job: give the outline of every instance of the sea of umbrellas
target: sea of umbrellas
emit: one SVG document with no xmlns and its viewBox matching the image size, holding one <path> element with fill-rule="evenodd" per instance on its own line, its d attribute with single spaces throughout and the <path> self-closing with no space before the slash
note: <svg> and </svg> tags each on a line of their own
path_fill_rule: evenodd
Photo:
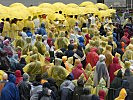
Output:
<svg viewBox="0 0 133 100">
<path fill-rule="evenodd" d="M 89 1 L 85 1 L 78 5 L 78 4 L 73 3 L 65 4 L 61 2 L 57 2 L 53 4 L 47 3 L 43 3 L 37 6 L 33 6 L 27 7 L 21 3 L 14 3 L 8 6 L 3 6 L 5 5 L 0 4 L 0 19 L 10 18 L 11 19 L 15 18 L 20 19 L 27 19 L 30 15 L 31 17 L 35 16 L 42 15 L 44 14 L 48 16 L 49 20 L 54 20 L 56 19 L 61 20 L 65 20 L 65 16 L 74 15 L 81 15 L 81 16 L 83 15 L 92 13 L 99 16 L 100 17 L 113 16 L 111 15 L 117 11 L 114 9 L 109 9 L 107 5 L 100 3 L 98 3 L 94 4 L 94 3 Z M 62 11 L 62 14 L 58 14 L 59 11 Z"/>
</svg>

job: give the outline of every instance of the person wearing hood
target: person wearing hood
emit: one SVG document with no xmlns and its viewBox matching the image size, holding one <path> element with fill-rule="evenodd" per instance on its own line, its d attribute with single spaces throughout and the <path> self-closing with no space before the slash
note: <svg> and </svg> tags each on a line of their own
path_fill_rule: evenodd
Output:
<svg viewBox="0 0 133 100">
<path fill-rule="evenodd" d="M 10 74 L 8 78 L 9 81 L 5 84 L 4 88 L 2 89 L 1 96 L 0 100 L 20 100 L 19 91 L 15 84 L 16 78 L 13 74 Z"/>
<path fill-rule="evenodd" d="M 127 47 L 129 45 L 130 41 L 129 37 L 128 39 L 129 34 L 126 32 L 125 32 L 123 37 L 121 38 L 121 42 L 124 42 L 126 45 Z"/>
<path fill-rule="evenodd" d="M 83 95 L 81 95 L 80 100 L 92 100 L 92 97 L 91 92 L 89 88 L 84 88 L 83 93 Z"/>
<path fill-rule="evenodd" d="M 122 50 L 122 47 L 120 42 L 117 42 L 117 47 L 118 48 L 114 49 L 113 54 L 114 56 L 117 52 L 118 53 L 121 55 L 121 59 L 124 53 Z"/>
<path fill-rule="evenodd" d="M 41 75 L 37 74 L 39 75 L 36 75 L 35 80 L 31 86 L 30 95 L 30 100 L 38 100 L 35 98 L 38 98 L 38 92 L 42 91 L 42 87 L 41 80 L 41 78 L 42 80 Z"/>
<path fill-rule="evenodd" d="M 105 100 L 106 92 L 103 90 L 99 90 L 99 93 L 98 93 L 100 100 Z"/>
<path fill-rule="evenodd" d="M 112 52 L 112 48 L 109 44 L 108 46 L 107 44 L 106 49 L 103 53 L 104 54 L 106 58 L 105 61 L 107 68 L 109 68 L 109 66 L 112 62 L 112 58 L 113 58 L 112 54 L 111 50 Z"/>
<path fill-rule="evenodd" d="M 114 100 L 115 99 L 115 95 L 113 94 L 116 94 L 116 90 L 118 90 L 122 85 L 122 79 L 123 81 L 122 76 L 122 70 L 121 69 L 117 71 L 117 75 L 116 76 L 110 85 L 110 88 L 108 94 L 108 100 Z"/>
<path fill-rule="evenodd" d="M 124 77 L 123 79 L 128 81 L 129 85 L 130 94 L 129 99 L 130 100 L 132 100 L 133 98 L 133 92 L 132 94 L 133 90 L 133 75 L 132 77 L 131 72 L 129 68 L 128 68 L 125 70 Z"/>
<path fill-rule="evenodd" d="M 101 78 L 104 78 L 107 83 L 107 87 L 109 87 L 110 83 L 110 79 L 109 75 L 106 64 L 105 65 L 105 61 L 106 57 L 103 55 L 99 55 L 99 60 L 96 65 L 96 67 L 94 73 L 94 86 L 96 87 L 99 83 Z"/>
<path fill-rule="evenodd" d="M 110 80 L 110 84 L 114 79 L 115 77 L 114 72 L 115 72 L 120 69 L 121 69 L 121 67 L 119 63 L 119 59 L 116 57 L 113 58 L 113 63 L 109 65 L 109 70 Z"/>
<path fill-rule="evenodd" d="M 76 66 L 78 67 L 75 67 L 72 71 L 73 76 L 74 74 L 74 79 L 78 79 L 82 73 L 83 73 L 86 78 L 87 79 L 88 79 L 83 68 L 82 69 L 82 64 L 81 63 Z"/>
<path fill-rule="evenodd" d="M 99 57 L 97 53 L 97 48 L 91 48 L 90 52 L 87 53 L 86 58 L 86 64 L 87 66 L 89 62 L 92 67 L 96 66 L 97 61 L 98 63 Z"/>
<path fill-rule="evenodd" d="M 27 28 L 27 32 L 26 33 L 28 37 L 32 37 L 32 33 L 30 28 L 28 26 Z"/>
<path fill-rule="evenodd" d="M 46 29 L 45 28 L 45 24 L 43 23 L 39 26 L 41 27 L 37 30 L 36 34 L 43 35 L 41 36 L 46 35 L 47 35 Z"/>
<path fill-rule="evenodd" d="M 115 95 L 116 97 L 118 97 L 118 98 L 123 98 L 124 100 L 131 100 L 129 98 L 130 95 L 129 94 L 130 93 L 130 90 L 129 90 L 129 84 L 127 80 L 123 80 L 122 85 L 117 91 Z M 123 94 L 122 96 L 121 91 L 122 89 L 125 89 L 126 92 L 126 95 Z M 120 99 L 116 99 L 116 100 L 120 100 Z M 120 93 L 120 94 L 119 93 Z M 121 95 L 120 95 L 121 94 Z"/>
<path fill-rule="evenodd" d="M 73 80 L 73 76 L 72 78 L 71 74 L 69 74 L 66 79 L 60 86 L 61 96 L 61 100 L 72 100 L 72 95 L 75 87 L 72 81 Z"/>
<path fill-rule="evenodd" d="M 120 92 L 118 97 L 114 99 L 117 100 L 125 100 L 125 99 L 127 95 L 126 91 L 123 87 Z"/>
<path fill-rule="evenodd" d="M 30 76 L 26 73 L 24 73 L 23 76 L 23 81 L 19 83 L 21 84 L 18 84 L 18 87 L 20 96 L 20 100 L 29 100 L 30 98 L 31 82 L 30 84 L 29 79 Z"/>
<path fill-rule="evenodd" d="M 84 89 L 84 83 L 85 83 L 83 79 L 82 78 L 78 79 L 77 84 L 78 85 L 74 88 L 73 99 L 71 100 L 80 100 L 81 95 L 83 95 L 83 89 L 84 91 L 83 87 Z"/>
<path fill-rule="evenodd" d="M 61 67 L 62 59 L 58 58 L 55 58 L 55 66 L 51 67 L 48 72 L 49 77 L 53 78 L 53 80 L 54 78 L 57 83 L 57 85 L 60 85 L 69 74 L 71 72 L 68 72 L 62 65 Z"/>
<path fill-rule="evenodd" d="M 129 48 L 129 50 L 126 50 L 123 55 L 122 57 L 122 61 L 129 60 L 133 60 L 133 53 L 132 48 Z"/>
<path fill-rule="evenodd" d="M 75 63 L 75 59 L 79 59 L 80 59 L 80 60 L 82 64 L 84 69 L 85 69 L 86 65 L 86 57 L 83 51 L 81 46 L 79 45 L 75 53 L 74 54 L 73 58 L 75 58 L 73 59 Z"/>
<path fill-rule="evenodd" d="M 30 81 L 34 81 L 36 75 L 41 74 L 42 74 L 41 62 L 37 60 L 37 56 L 38 58 L 37 54 L 35 54 L 31 56 L 31 62 L 28 64 L 23 68 L 24 72 L 29 74 L 30 76 Z"/>
<path fill-rule="evenodd" d="M 130 43 L 126 48 L 127 51 L 131 45 L 133 48 L 133 38 L 130 38 Z"/>
<path fill-rule="evenodd" d="M 16 80 L 15 84 L 18 85 L 23 79 L 22 74 L 21 76 L 21 71 L 20 70 L 16 70 L 15 72 Z"/>
<path fill-rule="evenodd" d="M 69 57 L 68 58 L 73 56 L 74 55 L 74 51 L 72 50 L 74 50 L 74 46 L 70 44 L 68 45 L 68 49 L 65 53 L 65 56 Z"/>
<path fill-rule="evenodd" d="M 84 50 L 85 48 L 85 44 L 84 43 L 85 41 L 83 36 L 81 36 L 77 39 L 79 40 L 79 44 Z"/>
<path fill-rule="evenodd" d="M 43 43 L 42 40 L 42 36 L 41 35 L 37 35 L 36 37 L 36 41 L 34 45 L 37 47 L 39 53 L 43 55 L 44 55 L 46 51 L 46 47 Z"/>
<path fill-rule="evenodd" d="M 4 24 L 2 34 L 3 37 L 8 36 L 9 36 L 11 27 L 10 24 L 10 19 L 8 18 L 7 17 L 5 22 L 4 20 Z"/>
</svg>

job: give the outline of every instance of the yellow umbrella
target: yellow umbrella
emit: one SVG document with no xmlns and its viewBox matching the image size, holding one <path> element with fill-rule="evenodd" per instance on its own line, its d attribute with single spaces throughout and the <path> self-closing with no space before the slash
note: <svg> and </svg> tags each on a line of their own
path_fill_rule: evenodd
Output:
<svg viewBox="0 0 133 100">
<path fill-rule="evenodd" d="M 108 6 L 102 3 L 97 3 L 96 5 L 99 9 L 103 9 L 104 10 L 108 9 Z"/>
<path fill-rule="evenodd" d="M 87 14 L 90 13 L 96 13 L 100 10 L 93 8 L 87 8 L 86 6 L 85 11 Z"/>
<path fill-rule="evenodd" d="M 77 9 L 79 13 L 77 14 L 83 15 L 88 13 L 84 11 L 86 10 L 85 9 L 87 8 L 83 7 L 77 7 L 79 8 L 75 8 Z"/>
<path fill-rule="evenodd" d="M 72 7 L 73 8 L 80 7 L 76 4 L 74 3 L 71 3 L 67 4 L 67 7 Z"/>
<path fill-rule="evenodd" d="M 53 4 L 53 9 L 54 7 L 55 12 L 59 12 L 60 11 L 64 12 L 64 10 L 67 6 L 63 3 L 61 2 L 57 2 Z"/>
<path fill-rule="evenodd" d="M 52 4 L 48 3 L 43 3 L 41 4 L 37 7 L 44 8 L 52 8 Z"/>
<path fill-rule="evenodd" d="M 11 16 L 9 14 L 5 13 L 0 13 L 0 19 L 5 18 L 3 19 L 7 18 L 11 18 Z"/>
<path fill-rule="evenodd" d="M 38 15 L 38 12 L 39 14 L 42 10 L 42 9 L 36 6 L 31 6 L 33 7 L 28 7 L 28 11 L 34 16 L 34 15 Z"/>
<path fill-rule="evenodd" d="M 97 9 L 99 8 L 95 5 L 87 5 L 86 8 L 95 9 L 99 10 Z"/>
<path fill-rule="evenodd" d="M 104 17 L 111 16 L 110 12 L 109 12 L 105 10 L 100 10 L 98 13 L 99 17 Z"/>
<path fill-rule="evenodd" d="M 89 5 L 94 5 L 94 3 L 89 1 L 84 1 L 86 2 L 82 2 L 79 6 L 81 7 L 85 7 Z"/>
<path fill-rule="evenodd" d="M 69 15 L 79 15 L 80 11 L 79 13 L 79 9 L 75 8 L 69 8 L 71 7 L 67 8 L 64 10 L 64 14 Z"/>
<path fill-rule="evenodd" d="M 21 7 L 19 6 L 23 7 L 21 6 L 26 7 L 21 3 L 14 3 L 9 6 L 10 7 L 18 6 Z"/>
<path fill-rule="evenodd" d="M 108 9 L 105 11 L 112 13 L 110 14 L 116 13 L 116 10 L 114 9 Z"/>
<path fill-rule="evenodd" d="M 50 8 L 41 8 L 41 12 L 37 13 L 40 15 L 45 14 L 47 15 L 50 14 L 54 14 L 54 10 Z"/>
<path fill-rule="evenodd" d="M 51 20 L 57 20 L 55 19 L 61 20 L 65 20 L 65 18 L 62 14 L 54 13 L 56 14 L 52 14 L 47 17 Z"/>
</svg>

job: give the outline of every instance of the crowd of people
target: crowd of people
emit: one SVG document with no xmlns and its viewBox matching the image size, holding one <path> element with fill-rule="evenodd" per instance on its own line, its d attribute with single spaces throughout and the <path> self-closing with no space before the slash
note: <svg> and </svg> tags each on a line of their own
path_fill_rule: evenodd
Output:
<svg viewBox="0 0 133 100">
<path fill-rule="evenodd" d="M 124 16 L 122 21 L 120 17 L 117 13 L 113 16 L 100 17 L 92 13 L 92 14 L 77 15 L 73 15 L 65 16 L 66 20 L 60 20 L 57 18 L 54 20 L 48 20 L 47 15 L 45 14 L 32 17 L 33 16 L 29 16 L 27 20 L 20 19 L 16 18 L 10 19 L 11 18 L 1 19 L 0 28 L 1 35 L 0 38 L 0 100 L 133 100 L 133 34 L 133 24 L 132 17 L 128 16 Z M 57 12 L 62 15 L 62 11 Z M 124 14 L 127 15 L 127 12 Z"/>
</svg>

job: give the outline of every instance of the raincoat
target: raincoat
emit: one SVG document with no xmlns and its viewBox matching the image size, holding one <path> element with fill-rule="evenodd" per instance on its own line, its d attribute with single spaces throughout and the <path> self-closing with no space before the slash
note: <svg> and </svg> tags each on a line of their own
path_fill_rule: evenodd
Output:
<svg viewBox="0 0 133 100">
<path fill-rule="evenodd" d="M 86 58 L 86 64 L 90 63 L 92 67 L 96 66 L 96 64 L 99 59 L 99 57 L 97 53 L 95 52 L 97 52 L 97 48 L 93 48 L 90 50 L 91 51 L 87 53 Z"/>
<path fill-rule="evenodd" d="M 107 83 L 108 88 L 109 87 L 110 81 L 110 79 L 108 71 L 106 65 L 104 61 L 99 60 L 96 65 L 95 71 L 94 74 L 94 86 L 97 86 L 98 85 L 101 78 L 104 78 Z"/>
<path fill-rule="evenodd" d="M 123 61 L 128 60 L 133 60 L 133 51 L 131 50 L 126 50 L 122 57 L 122 59 Z"/>
<path fill-rule="evenodd" d="M 47 33 L 45 29 L 45 24 L 43 22 L 38 30 L 37 30 L 36 34 L 43 35 L 41 36 L 46 35 L 47 35 Z"/>
<path fill-rule="evenodd" d="M 43 55 L 44 55 L 46 51 L 46 47 L 43 43 L 42 40 L 42 36 L 38 35 L 36 38 L 36 41 L 34 45 L 37 47 L 39 53 Z"/>
<path fill-rule="evenodd" d="M 68 45 L 68 49 L 65 53 L 65 56 L 70 57 L 72 57 L 74 54 L 74 50 L 73 52 L 74 46 L 70 44 Z"/>
<path fill-rule="evenodd" d="M 9 35 L 9 37 L 15 39 L 18 35 L 18 26 L 14 23 L 12 24 L 11 25 L 11 31 Z"/>
<path fill-rule="evenodd" d="M 23 76 L 23 80 L 19 85 L 18 83 L 18 87 L 20 95 L 20 100 L 29 100 L 30 98 L 31 82 L 30 84 L 29 79 L 29 75 L 26 73 L 24 73 Z"/>
<path fill-rule="evenodd" d="M 8 36 L 9 36 L 11 27 L 10 28 L 10 23 L 7 21 L 5 21 L 4 24 L 2 35 L 3 37 Z"/>
<path fill-rule="evenodd" d="M 118 97 L 114 99 L 117 100 L 125 100 L 125 99 L 127 95 L 126 90 L 123 88 L 122 88 Z"/>
<path fill-rule="evenodd" d="M 30 76 L 30 80 L 33 81 L 36 75 L 41 74 L 42 74 L 41 62 L 39 61 L 37 61 L 37 54 L 35 54 L 31 56 L 32 62 L 28 64 L 23 68 L 24 72 L 29 74 Z"/>
<path fill-rule="evenodd" d="M 82 64 L 81 63 L 77 65 L 77 67 L 72 70 L 73 76 L 74 74 L 74 79 L 78 79 L 82 73 L 83 73 L 87 80 L 87 77 L 83 69 L 82 68 Z"/>
<path fill-rule="evenodd" d="M 121 67 L 119 63 L 119 59 L 116 57 L 113 58 L 113 63 L 109 65 L 109 70 L 110 80 L 110 84 L 114 79 L 115 77 L 114 72 L 120 69 L 121 69 Z"/>
<path fill-rule="evenodd" d="M 23 20 L 21 21 L 17 21 L 17 26 L 19 31 L 22 31 L 24 27 L 24 21 Z"/>
<path fill-rule="evenodd" d="M 23 77 L 21 75 L 21 71 L 20 70 L 16 70 L 15 72 L 16 80 L 15 84 L 17 85 L 18 84 L 23 80 Z"/>
<path fill-rule="evenodd" d="M 55 66 L 51 67 L 48 72 L 48 75 L 54 79 L 55 79 L 55 80 L 57 83 L 57 85 L 60 85 L 69 74 L 69 73 L 66 69 L 61 66 L 62 60 L 58 58 L 56 58 L 55 61 Z"/>
<path fill-rule="evenodd" d="M 100 98 L 100 100 L 105 100 L 106 92 L 104 90 L 100 90 L 98 94 Z"/>
<path fill-rule="evenodd" d="M 20 100 L 19 93 L 19 91 L 15 84 L 16 78 L 13 74 L 10 74 L 8 78 L 9 81 L 6 83 L 4 88 L 2 89 L 1 96 L 0 100 Z"/>
<path fill-rule="evenodd" d="M 25 21 L 24 25 L 25 27 L 29 27 L 30 28 L 32 33 L 34 33 L 35 25 L 33 21 L 28 20 L 26 21 Z"/>
<path fill-rule="evenodd" d="M 127 45 L 126 46 L 130 43 L 130 39 L 127 37 L 130 35 L 126 32 L 125 32 L 123 37 L 121 38 L 121 42 L 123 42 Z"/>
</svg>

